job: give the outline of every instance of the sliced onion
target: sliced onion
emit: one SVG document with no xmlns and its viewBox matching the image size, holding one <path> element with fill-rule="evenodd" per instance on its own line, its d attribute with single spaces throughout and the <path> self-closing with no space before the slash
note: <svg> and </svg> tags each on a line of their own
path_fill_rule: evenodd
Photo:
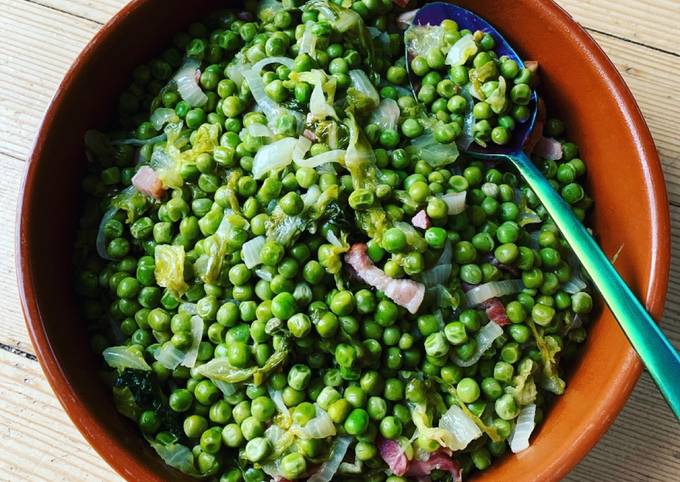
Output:
<svg viewBox="0 0 680 482">
<path fill-rule="evenodd" d="M 177 348 L 169 341 L 166 341 L 163 345 L 156 353 L 154 357 L 161 365 L 167 369 L 172 370 L 176 369 L 182 362 L 185 356 L 184 352 Z"/>
<path fill-rule="evenodd" d="M 228 78 L 240 86 L 244 80 L 244 72 L 250 69 L 252 65 L 245 63 L 232 63 L 226 67 L 225 72 Z"/>
<path fill-rule="evenodd" d="M 274 57 L 268 57 L 261 60 L 252 65 L 252 69 L 255 73 L 259 74 L 262 70 L 262 69 L 268 65 L 275 64 L 280 64 L 285 66 L 291 69 L 294 67 L 294 60 L 288 57 L 280 56 Z"/>
<path fill-rule="evenodd" d="M 248 269 L 251 269 L 260 264 L 261 264 L 261 252 L 267 239 L 263 236 L 259 236 L 246 242 L 242 245 L 241 254 L 242 260 Z"/>
<path fill-rule="evenodd" d="M 441 416 L 438 426 L 450 432 L 455 440 L 459 445 L 456 447 L 447 447 L 453 450 L 462 450 L 466 448 L 470 442 L 478 438 L 482 435 L 481 431 L 472 419 L 471 420 L 458 405 L 453 405 Z"/>
<path fill-rule="evenodd" d="M 136 351 L 132 350 L 127 346 L 107 347 L 102 353 L 105 362 L 112 368 L 123 369 L 127 368 L 147 371 L 151 370 L 151 368 L 144 359 L 142 355 Z"/>
<path fill-rule="evenodd" d="M 452 358 L 456 364 L 461 367 L 468 367 L 473 365 L 478 362 L 481 357 L 492 345 L 495 340 L 503 334 L 503 330 L 499 325 L 492 321 L 491 321 L 481 328 L 476 337 L 477 346 L 476 351 L 470 359 L 466 360 L 462 360 L 457 357 Z"/>
<path fill-rule="evenodd" d="M 149 139 L 144 140 L 133 138 L 113 140 L 111 142 L 112 145 L 126 145 L 141 146 L 149 144 L 155 144 L 161 142 L 167 141 L 167 133 L 162 133 Z"/>
<path fill-rule="evenodd" d="M 465 64 L 467 60 L 476 54 L 478 50 L 477 44 L 471 34 L 467 34 L 457 41 L 450 49 L 445 60 L 445 65 L 456 66 L 460 66 Z"/>
<path fill-rule="evenodd" d="M 237 392 L 237 388 L 235 384 L 231 384 L 220 380 L 213 380 L 213 384 L 223 393 L 224 397 L 230 397 Z"/>
<path fill-rule="evenodd" d="M 208 101 L 208 97 L 201 89 L 196 80 L 196 73 L 200 66 L 200 61 L 191 58 L 187 58 L 174 77 L 178 91 L 183 100 L 193 107 L 203 106 Z"/>
<path fill-rule="evenodd" d="M 306 208 L 311 206 L 315 204 L 318 200 L 321 195 L 321 191 L 318 185 L 315 184 L 308 189 L 306 193 L 302 195 L 303 203 Z"/>
<path fill-rule="evenodd" d="M 388 98 L 382 100 L 375 111 L 371 115 L 369 123 L 376 124 L 383 130 L 397 130 L 397 127 L 400 114 L 399 106 L 395 100 Z"/>
<path fill-rule="evenodd" d="M 253 162 L 252 172 L 255 179 L 259 179 L 267 174 L 287 167 L 292 161 L 293 151 L 298 141 L 296 138 L 288 137 L 264 146 L 258 150 Z"/>
<path fill-rule="evenodd" d="M 443 265 L 438 265 L 429 270 L 425 271 L 422 276 L 422 281 L 426 287 L 430 288 L 438 285 L 442 285 L 447 283 L 451 275 L 452 269 L 452 264 L 441 264 Z"/>
<path fill-rule="evenodd" d="M 508 440 L 509 442 L 510 448 L 513 453 L 518 453 L 528 448 L 529 446 L 529 439 L 535 427 L 535 423 L 536 405 L 532 403 L 521 409 L 517 419 L 515 427 Z"/>
<path fill-rule="evenodd" d="M 303 135 L 298 140 L 293 151 L 293 161 L 299 164 L 299 162 L 303 160 L 306 154 L 312 146 L 312 141 L 308 138 Z"/>
<path fill-rule="evenodd" d="M 192 343 L 188 351 L 186 352 L 181 364 L 186 367 L 191 368 L 195 367 L 200 343 L 202 339 L 204 327 L 204 322 L 202 318 L 196 314 L 191 317 L 191 327 Z"/>
<path fill-rule="evenodd" d="M 319 467 L 318 471 L 313 474 L 308 478 L 307 482 L 330 482 L 334 477 L 344 458 L 353 438 L 346 436 L 342 436 L 337 438 L 332 448 L 329 458 Z"/>
<path fill-rule="evenodd" d="M 574 294 L 584 290 L 588 287 L 586 283 L 576 272 L 563 286 L 564 291 L 569 294 Z"/>
<path fill-rule="evenodd" d="M 316 58 L 316 49 L 317 37 L 312 33 L 312 29 L 308 25 L 306 27 L 300 41 L 299 49 L 298 54 L 309 54 L 312 58 Z"/>
<path fill-rule="evenodd" d="M 518 279 L 516 280 L 506 280 L 489 282 L 478 286 L 472 289 L 465 294 L 467 302 L 469 306 L 476 306 L 492 298 L 495 298 L 511 294 L 521 291 L 524 287 L 522 280 Z"/>
<path fill-rule="evenodd" d="M 271 130 L 267 125 L 258 123 L 254 123 L 249 125 L 246 130 L 250 136 L 255 137 L 272 137 L 273 135 Z"/>
<path fill-rule="evenodd" d="M 155 130 L 160 131 L 164 127 L 166 123 L 170 122 L 174 122 L 179 119 L 174 109 L 166 108 L 156 108 L 150 118 L 150 123 L 154 126 Z"/>
<path fill-rule="evenodd" d="M 270 398 L 274 403 L 276 407 L 280 414 L 284 416 L 286 420 L 290 420 L 290 412 L 288 408 L 285 404 L 283 400 L 282 392 L 279 390 L 275 390 L 269 386 L 268 389 L 268 393 Z"/>
<path fill-rule="evenodd" d="M 455 215 L 460 214 L 465 211 L 466 203 L 466 199 L 467 191 L 463 191 L 458 193 L 450 193 L 443 195 L 441 199 L 446 203 L 448 210 L 448 215 Z"/>
<path fill-rule="evenodd" d="M 346 151 L 344 150 L 331 150 L 306 159 L 301 159 L 295 163 L 300 167 L 308 167 L 315 168 L 328 163 L 338 163 L 344 166 Z"/>
<path fill-rule="evenodd" d="M 179 313 L 185 313 L 191 315 L 196 315 L 197 313 L 197 306 L 195 303 L 183 302 L 185 303 L 181 303 L 178 309 Z"/>
<path fill-rule="evenodd" d="M 332 245 L 339 248 L 343 246 L 342 242 L 339 240 L 333 231 L 329 229 L 327 234 L 326 237 L 327 241 Z"/>
<path fill-rule="evenodd" d="M 269 120 L 273 119 L 280 110 L 279 104 L 269 97 L 266 93 L 264 83 L 259 73 L 256 72 L 252 69 L 247 69 L 242 71 L 243 78 L 247 83 L 251 93 L 257 105 L 267 118 Z"/>
<path fill-rule="evenodd" d="M 272 274 L 268 271 L 263 269 L 257 269 L 256 268 L 255 273 L 257 277 L 268 282 L 271 282 L 273 278 Z"/>
<path fill-rule="evenodd" d="M 298 425 L 294 425 L 291 429 L 296 436 L 303 439 L 322 439 L 333 436 L 336 434 L 335 424 L 327 412 L 315 404 L 316 414 L 314 418 L 310 420 L 302 427 Z"/>
</svg>

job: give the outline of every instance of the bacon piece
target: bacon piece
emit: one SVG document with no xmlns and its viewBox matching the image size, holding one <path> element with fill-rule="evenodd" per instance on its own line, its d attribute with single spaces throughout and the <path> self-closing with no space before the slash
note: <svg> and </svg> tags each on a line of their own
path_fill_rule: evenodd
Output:
<svg viewBox="0 0 680 482">
<path fill-rule="evenodd" d="M 524 64 L 525 68 L 532 72 L 534 75 L 537 71 L 539 66 L 539 62 L 537 61 L 525 61 Z"/>
<path fill-rule="evenodd" d="M 405 475 L 416 478 L 419 480 L 429 480 L 429 476 L 433 470 L 440 470 L 448 472 L 451 474 L 453 482 L 462 482 L 462 474 L 459 466 L 456 461 L 451 458 L 446 452 L 441 450 L 432 453 L 427 461 L 419 461 L 415 460 L 411 462 Z"/>
<path fill-rule="evenodd" d="M 381 439 L 378 443 L 378 449 L 383 460 L 388 466 L 394 475 L 401 476 L 405 475 L 409 467 L 409 461 L 399 444 L 393 440 Z"/>
<path fill-rule="evenodd" d="M 543 137 L 540 137 L 533 150 L 533 154 L 548 160 L 561 160 L 563 153 L 561 144 L 556 140 L 552 138 Z"/>
<path fill-rule="evenodd" d="M 132 185 L 141 193 L 157 199 L 157 200 L 161 199 L 165 192 L 165 190 L 159 177 L 155 171 L 150 166 L 144 166 L 132 177 Z"/>
<path fill-rule="evenodd" d="M 411 219 L 411 224 L 415 227 L 422 229 L 427 229 L 431 226 L 430 220 L 425 210 L 421 210 Z"/>
<path fill-rule="evenodd" d="M 408 279 L 394 279 L 388 276 L 380 269 L 375 266 L 366 253 L 367 249 L 367 245 L 363 243 L 358 243 L 353 245 L 348 253 L 344 257 L 346 263 L 353 268 L 359 278 L 369 285 L 383 292 L 396 303 L 401 306 L 406 308 L 411 314 L 415 314 L 423 301 L 425 293 L 425 285 Z"/>
<path fill-rule="evenodd" d="M 309 140 L 313 142 L 317 140 L 319 140 L 318 139 L 315 133 L 312 131 L 308 129 L 305 129 L 303 132 L 303 136 Z"/>
<path fill-rule="evenodd" d="M 494 322 L 500 326 L 504 326 L 510 323 L 509 317 L 508 319 L 505 308 L 502 302 L 499 298 L 492 298 L 480 304 L 480 308 L 485 309 L 486 314 L 489 319 Z"/>
<path fill-rule="evenodd" d="M 402 8 L 405 8 L 408 4 L 410 0 L 393 0 L 393 3 Z"/>
</svg>

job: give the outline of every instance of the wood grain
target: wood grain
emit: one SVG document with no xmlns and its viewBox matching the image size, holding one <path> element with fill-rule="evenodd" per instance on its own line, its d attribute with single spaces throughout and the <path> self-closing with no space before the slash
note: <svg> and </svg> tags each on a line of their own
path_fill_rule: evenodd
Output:
<svg viewBox="0 0 680 482">
<path fill-rule="evenodd" d="M 572 15 L 576 21 L 589 28 L 631 41 L 680 55 L 680 46 L 678 42 L 678 18 L 680 18 L 680 2 L 672 0 L 605 1 L 599 0 L 558 0 L 559 4 Z"/>
<path fill-rule="evenodd" d="M 97 481 L 118 482 L 122 480 L 96 454 L 68 418 L 54 396 L 37 363 L 24 357 L 0 350 L 0 412 L 4 415 L 0 428 L 0 481 Z"/>
<path fill-rule="evenodd" d="M 26 159 L 42 115 L 61 78 L 77 54 L 98 30 L 126 2 L 121 0 L 0 0 L 0 129 L 0 165 L 4 168 L 0 185 L 0 223 L 11 228 L 0 231 L 0 346 L 0 410 L 3 414 L 0 430 L 0 481 L 41 480 L 117 481 L 121 480 L 89 447 L 61 409 L 35 361 L 20 312 L 16 285 L 13 242 L 18 188 Z M 680 48 L 676 29 L 680 21 L 680 0 L 559 0 L 560 4 L 588 29 L 616 65 L 633 92 L 648 122 L 662 158 L 671 204 L 673 240 L 680 240 L 680 142 L 676 126 L 680 116 L 680 101 L 675 73 L 680 71 Z M 638 384 L 630 400 L 609 432 L 566 480 L 572 481 L 680 481 L 680 428 L 646 373 Z M 664 327 L 676 346 L 680 346 L 680 246 L 677 242 L 673 252 L 669 298 L 664 319 Z"/>
</svg>

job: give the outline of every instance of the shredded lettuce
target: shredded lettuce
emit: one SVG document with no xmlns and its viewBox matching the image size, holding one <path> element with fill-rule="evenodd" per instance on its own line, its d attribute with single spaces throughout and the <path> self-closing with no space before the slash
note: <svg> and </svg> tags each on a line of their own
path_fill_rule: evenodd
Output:
<svg viewBox="0 0 680 482">
<path fill-rule="evenodd" d="M 371 115 L 369 122 L 377 125 L 383 130 L 397 130 L 399 117 L 400 117 L 400 111 L 399 106 L 395 100 L 387 98 L 382 100 L 375 111 Z"/>
<path fill-rule="evenodd" d="M 188 286 L 184 279 L 185 250 L 183 246 L 165 245 L 157 245 L 154 250 L 155 266 L 155 277 L 156 281 L 159 286 L 168 288 L 178 299 L 188 290 Z"/>
<path fill-rule="evenodd" d="M 178 443 L 173 443 L 165 444 L 149 439 L 149 443 L 165 463 L 185 474 L 195 477 L 204 477 L 196 467 L 193 452 L 187 447 Z"/>
<path fill-rule="evenodd" d="M 416 54 L 424 55 L 433 49 L 441 49 L 444 43 L 444 30 L 441 26 L 421 25 L 410 25 L 404 34 L 404 41 L 409 52 Z"/>
<path fill-rule="evenodd" d="M 347 124 L 349 129 L 350 139 L 345 158 L 345 165 L 351 175 L 354 190 L 363 189 L 374 192 L 378 183 L 378 172 L 375 155 L 370 144 L 358 124 L 351 110 L 347 110 L 348 117 Z M 357 226 L 372 238 L 380 241 L 384 232 L 389 227 L 386 213 L 377 200 L 374 205 L 368 209 L 355 211 Z"/>
<path fill-rule="evenodd" d="M 316 232 L 316 223 L 324 214 L 330 203 L 338 199 L 340 193 L 338 185 L 332 185 L 322 192 L 313 191 L 312 188 L 303 196 L 304 208 L 301 214 L 294 216 L 290 216 L 284 213 L 280 206 L 277 206 L 272 213 L 267 225 L 267 238 L 276 242 L 284 246 L 289 246 L 306 230 L 312 232 Z"/>
<path fill-rule="evenodd" d="M 239 215 L 226 211 L 215 233 L 205 239 L 203 243 L 203 254 L 201 254 L 194 264 L 194 270 L 196 275 L 206 283 L 211 283 L 216 281 L 220 275 L 225 257 L 241 247 L 230 243 L 231 236 L 238 230 L 243 230 L 247 225 L 247 221 Z"/>
<path fill-rule="evenodd" d="M 455 143 L 443 144 L 436 141 L 432 132 L 428 132 L 412 140 L 410 144 L 406 149 L 409 154 L 417 159 L 423 160 L 432 166 L 436 168 L 448 165 L 453 163 L 459 158 L 459 151 Z"/>
<path fill-rule="evenodd" d="M 137 422 L 142 412 L 142 408 L 137 404 L 134 395 L 129 387 L 113 387 L 112 390 L 113 394 L 114 404 L 118 412 L 131 419 L 136 422 Z"/>
<path fill-rule="evenodd" d="M 556 339 L 551 336 L 544 336 L 543 330 L 536 327 L 533 321 L 529 320 L 528 323 L 530 327 L 541 355 L 543 363 L 542 382 L 542 387 L 552 393 L 558 395 L 563 394 L 566 386 L 565 381 L 559 376 L 556 358 L 557 354 L 561 351 L 561 347 Z"/>
<path fill-rule="evenodd" d="M 520 406 L 524 406 L 534 402 L 537 395 L 537 390 L 533 375 L 533 374 L 537 367 L 535 363 L 530 359 L 526 359 L 519 364 L 517 372 L 513 379 L 513 386 L 506 387 L 506 392 L 512 395 Z"/>
<path fill-rule="evenodd" d="M 319 257 L 324 259 L 323 263 L 322 263 L 328 273 L 333 275 L 340 273 L 342 266 L 342 256 L 349 251 L 350 246 L 347 240 L 347 233 L 342 233 L 340 240 L 335 239 L 340 242 L 334 243 L 329 241 L 330 244 L 323 244 L 319 249 Z"/>
<path fill-rule="evenodd" d="M 375 67 L 375 51 L 372 37 L 368 31 L 360 14 L 353 10 L 326 0 L 313 0 L 305 4 L 305 9 L 313 9 L 319 12 L 320 17 L 330 22 L 332 27 L 337 31 L 341 33 L 346 33 L 345 37 L 361 53 L 370 74 L 374 77 Z"/>
<path fill-rule="evenodd" d="M 234 367 L 224 358 L 215 358 L 208 362 L 195 368 L 195 372 L 213 380 L 217 380 L 229 383 L 240 383 L 252 380 L 256 386 L 260 386 L 269 374 L 281 366 L 287 361 L 289 354 L 289 350 L 287 346 L 283 346 L 271 355 L 263 367 L 258 367 L 238 368 Z"/>
<path fill-rule="evenodd" d="M 354 69 L 349 72 L 351 81 L 351 85 L 347 90 L 347 103 L 353 108 L 355 112 L 360 112 L 364 113 L 369 112 L 378 107 L 380 100 L 380 96 L 372 83 L 363 70 Z"/>
<path fill-rule="evenodd" d="M 317 69 L 306 72 L 291 72 L 290 77 L 292 81 L 309 83 L 314 87 L 310 98 L 309 111 L 312 120 L 323 120 L 329 117 L 336 119 L 338 118 L 333 105 L 337 82 L 335 78 L 330 78 L 323 70 Z"/>
</svg>

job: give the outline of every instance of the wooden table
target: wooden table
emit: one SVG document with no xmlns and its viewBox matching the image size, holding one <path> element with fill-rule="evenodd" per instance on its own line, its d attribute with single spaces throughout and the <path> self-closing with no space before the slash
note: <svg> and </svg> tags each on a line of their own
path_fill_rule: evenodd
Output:
<svg viewBox="0 0 680 482">
<path fill-rule="evenodd" d="M 0 0 L 0 163 L 3 169 L 0 184 L 0 312 L 0 481 L 56 480 L 75 481 L 121 481 L 120 477 L 89 447 L 67 417 L 48 386 L 34 355 L 20 310 L 16 282 L 14 256 L 15 209 L 24 166 L 43 112 L 63 75 L 75 57 L 102 25 L 124 4 L 126 0 Z M 585 26 L 619 68 L 636 97 L 652 131 L 663 161 L 669 195 L 674 239 L 674 260 L 664 326 L 676 345 L 680 345 L 680 287 L 674 283 L 680 279 L 680 179 L 680 115 L 680 0 L 559 0 L 560 4 Z M 609 432 L 567 479 L 573 481 L 680 481 L 680 428 L 648 376 L 644 374 L 624 410 Z"/>
</svg>

